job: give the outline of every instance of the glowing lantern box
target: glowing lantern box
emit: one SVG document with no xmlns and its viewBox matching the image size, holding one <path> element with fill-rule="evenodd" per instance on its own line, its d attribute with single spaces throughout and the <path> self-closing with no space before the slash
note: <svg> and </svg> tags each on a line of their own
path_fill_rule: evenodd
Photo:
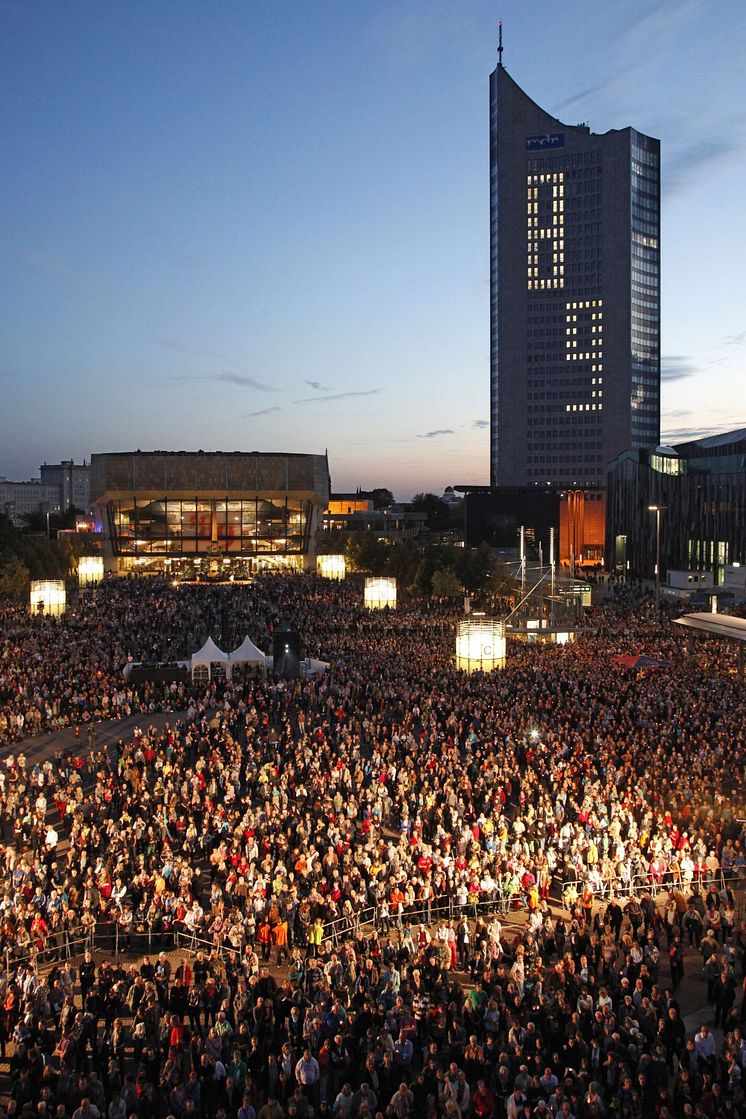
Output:
<svg viewBox="0 0 746 1119">
<path fill-rule="evenodd" d="M 396 579 L 384 577 L 370 577 L 366 579 L 364 591 L 364 605 L 369 609 L 395 608 L 397 601 L 397 592 Z"/>
<path fill-rule="evenodd" d="M 52 616 L 59 616 L 64 613 L 66 605 L 65 583 L 61 580 L 32 580 L 30 587 L 30 605 L 33 613 L 42 613 Z"/>
<path fill-rule="evenodd" d="M 486 671 L 504 667 L 506 658 L 506 643 L 505 626 L 503 622 L 485 618 L 480 620 L 463 619 L 458 624 L 456 643 L 456 667 L 467 672 Z"/>
<path fill-rule="evenodd" d="M 344 555 L 321 555 L 317 557 L 317 573 L 326 578 L 338 580 L 344 580 L 346 573 L 346 563 Z"/>
<path fill-rule="evenodd" d="M 78 568 L 78 574 L 79 586 L 85 587 L 94 585 L 103 579 L 104 569 L 104 564 L 102 556 L 82 556 L 79 561 Z"/>
</svg>

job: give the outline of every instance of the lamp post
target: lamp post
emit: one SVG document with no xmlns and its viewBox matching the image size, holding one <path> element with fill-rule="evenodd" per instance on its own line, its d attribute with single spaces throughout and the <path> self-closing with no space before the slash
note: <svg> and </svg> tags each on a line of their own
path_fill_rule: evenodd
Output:
<svg viewBox="0 0 746 1119">
<path fill-rule="evenodd" d="M 661 512 L 667 507 L 659 505 L 648 505 L 648 511 L 656 513 L 656 553 L 655 574 L 656 600 L 660 602 L 660 524 Z"/>
</svg>

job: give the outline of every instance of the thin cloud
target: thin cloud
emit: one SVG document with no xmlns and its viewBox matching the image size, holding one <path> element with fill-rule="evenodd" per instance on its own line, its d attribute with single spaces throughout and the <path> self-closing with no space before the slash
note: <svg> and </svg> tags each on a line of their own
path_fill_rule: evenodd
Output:
<svg viewBox="0 0 746 1119">
<path fill-rule="evenodd" d="M 383 391 L 380 387 L 375 389 L 360 391 L 352 391 L 308 398 L 302 398 L 294 401 L 293 404 L 301 404 L 325 402 L 331 402 L 354 397 L 366 397 L 379 394 Z"/>
<path fill-rule="evenodd" d="M 328 387 L 324 385 L 317 381 L 305 379 L 304 383 L 308 385 L 315 390 L 322 392 L 328 392 Z"/>
<path fill-rule="evenodd" d="M 278 406 L 274 406 L 260 410 L 259 410 L 244 414 L 243 418 L 251 418 L 258 417 L 283 410 Z"/>
<path fill-rule="evenodd" d="M 218 349 L 207 345 L 196 343 L 183 342 L 177 339 L 161 339 L 161 345 L 165 348 L 173 350 L 177 352 L 202 357 L 206 356 L 218 359 L 230 365 L 241 364 L 236 358 Z"/>
<path fill-rule="evenodd" d="M 268 392 L 276 391 L 275 388 L 241 371 L 247 365 L 246 361 L 205 344 L 185 342 L 175 339 L 161 339 L 161 345 L 178 353 L 210 359 L 213 363 L 228 366 L 230 370 L 216 374 L 207 374 L 203 376 L 184 376 L 169 379 L 185 383 L 191 381 L 212 381 L 216 380 L 245 387 L 255 388 L 259 391 Z"/>
<path fill-rule="evenodd" d="M 723 340 L 723 345 L 738 346 L 746 342 L 746 330 L 743 330 L 732 335 L 726 336 Z"/>
<path fill-rule="evenodd" d="M 191 375 L 176 376 L 164 378 L 166 382 L 185 384 L 210 384 L 216 381 L 264 392 L 276 392 L 275 388 L 250 376 L 228 372 L 222 373 L 191 376 Z"/>
<path fill-rule="evenodd" d="M 262 382 L 253 377 L 239 374 L 227 373 L 217 374 L 214 379 L 227 383 L 245 387 L 250 387 L 265 392 L 271 392 L 276 391 L 273 387 Z"/>
<path fill-rule="evenodd" d="M 663 432 L 661 438 L 663 444 L 672 444 L 692 441 L 714 435 L 720 434 L 724 431 L 743 426 L 739 424 L 732 424 L 727 427 L 723 425 L 694 428 L 682 428 L 670 430 Z"/>
<path fill-rule="evenodd" d="M 661 360 L 661 381 L 671 382 L 681 380 L 691 376 L 696 372 L 696 368 L 690 358 L 682 355 L 664 355 Z"/>
<path fill-rule="evenodd" d="M 485 428 L 489 426 L 489 421 L 487 420 L 479 419 L 472 422 L 472 429 L 481 429 Z"/>
<path fill-rule="evenodd" d="M 583 88 L 572 94 L 559 104 L 556 108 L 557 114 L 562 113 L 571 107 L 576 103 L 584 100 L 592 96 L 596 96 L 611 83 L 607 81 L 602 81 Z"/>
<path fill-rule="evenodd" d="M 416 436 L 419 438 L 429 439 L 438 437 L 440 436 L 454 434 L 453 429 L 438 429 Z"/>
<path fill-rule="evenodd" d="M 631 18 L 621 36 L 627 39 L 641 36 L 647 43 L 655 35 L 672 34 L 676 27 L 690 21 L 704 5 L 705 0 L 660 0 L 659 3 L 648 4 L 637 18 Z"/>
<path fill-rule="evenodd" d="M 642 30 L 647 36 L 654 28 L 658 30 L 662 24 L 669 31 L 672 24 L 689 19 L 693 11 L 701 6 L 701 0 L 683 0 L 660 0 L 660 3 L 649 3 L 641 12 L 639 16 L 633 16 L 622 33 L 626 37 Z"/>
</svg>

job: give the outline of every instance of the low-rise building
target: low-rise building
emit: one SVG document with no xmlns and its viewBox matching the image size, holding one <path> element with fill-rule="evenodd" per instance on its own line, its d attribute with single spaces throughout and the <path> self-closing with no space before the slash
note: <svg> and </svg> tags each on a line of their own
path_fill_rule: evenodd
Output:
<svg viewBox="0 0 746 1119">
<path fill-rule="evenodd" d="M 45 484 L 38 480 L 12 481 L 0 477 L 0 511 L 8 517 L 16 528 L 26 527 L 28 517 L 37 514 L 60 514 L 63 510 L 60 487 L 54 484 Z"/>
<path fill-rule="evenodd" d="M 310 569 L 315 561 L 315 541 L 330 491 L 327 455 L 244 452 L 138 452 L 94 454 L 91 460 L 91 495 L 98 522 L 105 536 L 106 569 L 119 574 L 167 572 L 177 577 L 244 577 L 264 569 Z"/>
</svg>

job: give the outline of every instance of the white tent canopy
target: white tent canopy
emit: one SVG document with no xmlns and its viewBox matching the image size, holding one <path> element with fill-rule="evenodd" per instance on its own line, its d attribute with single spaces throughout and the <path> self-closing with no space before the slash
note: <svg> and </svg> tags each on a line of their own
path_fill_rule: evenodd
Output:
<svg viewBox="0 0 746 1119">
<path fill-rule="evenodd" d="M 203 647 L 191 656 L 191 671 L 193 676 L 197 672 L 206 670 L 208 677 L 212 674 L 212 665 L 222 665 L 223 671 L 227 670 L 228 655 L 216 645 L 209 636 Z"/>
<path fill-rule="evenodd" d="M 246 636 L 244 640 L 240 646 L 229 654 L 228 659 L 231 664 L 240 663 L 261 664 L 265 664 L 267 659 L 265 654 Z"/>
</svg>

